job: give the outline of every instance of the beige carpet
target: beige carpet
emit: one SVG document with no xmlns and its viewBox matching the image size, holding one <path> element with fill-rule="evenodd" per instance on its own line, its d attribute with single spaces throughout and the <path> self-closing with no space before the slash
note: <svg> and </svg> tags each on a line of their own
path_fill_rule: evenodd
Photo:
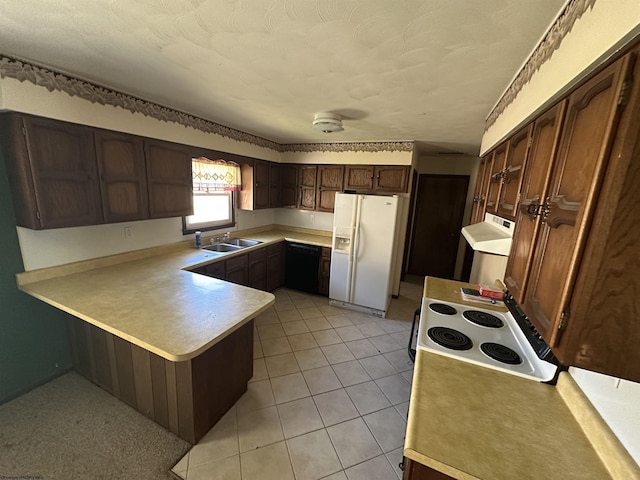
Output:
<svg viewBox="0 0 640 480">
<path fill-rule="evenodd" d="M 150 480 L 175 478 L 168 471 L 190 449 L 190 445 L 169 432 L 75 373 L 68 373 L 20 397 L 0 406 L 0 478 L 37 478 L 46 480 L 91 479 L 123 479 Z"/>
</svg>

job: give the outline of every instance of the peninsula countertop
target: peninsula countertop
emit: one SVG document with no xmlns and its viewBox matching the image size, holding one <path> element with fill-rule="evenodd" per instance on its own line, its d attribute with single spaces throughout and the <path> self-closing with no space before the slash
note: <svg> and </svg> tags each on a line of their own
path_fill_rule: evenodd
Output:
<svg viewBox="0 0 640 480">
<path fill-rule="evenodd" d="M 562 372 L 557 386 L 537 382 L 418 349 L 416 358 L 404 451 L 404 456 L 457 479 L 568 479 L 638 479 L 638 467 L 598 415 L 567 372 Z M 425 296 L 460 303 L 459 290 L 461 283 L 427 277 L 425 281 Z"/>
<path fill-rule="evenodd" d="M 143 252 L 132 252 L 34 272 L 27 272 L 18 275 L 19 288 L 24 292 L 162 357 L 171 361 L 184 361 L 194 358 L 271 306 L 275 299 L 273 294 L 190 272 L 187 269 L 235 256 L 234 254 L 220 256 L 204 250 L 194 249 L 187 242 L 183 244 L 149 249 Z M 331 244 L 331 236 L 282 229 L 272 229 L 241 237 L 263 241 L 261 245 L 241 250 L 239 254 L 286 239 L 326 246 Z"/>
</svg>

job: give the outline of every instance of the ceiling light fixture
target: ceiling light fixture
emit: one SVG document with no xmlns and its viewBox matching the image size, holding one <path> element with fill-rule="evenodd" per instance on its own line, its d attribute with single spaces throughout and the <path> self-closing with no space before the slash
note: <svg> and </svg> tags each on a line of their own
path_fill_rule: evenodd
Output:
<svg viewBox="0 0 640 480">
<path fill-rule="evenodd" d="M 316 130 L 322 131 L 324 133 L 329 133 L 343 131 L 344 129 L 342 125 L 342 118 L 339 114 L 329 113 L 316 113 L 312 124 L 312 128 Z"/>
</svg>

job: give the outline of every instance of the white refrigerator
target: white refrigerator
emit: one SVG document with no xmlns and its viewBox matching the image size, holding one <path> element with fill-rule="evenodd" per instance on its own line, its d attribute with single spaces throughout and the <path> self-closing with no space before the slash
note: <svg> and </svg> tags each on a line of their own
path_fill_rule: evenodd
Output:
<svg viewBox="0 0 640 480">
<path fill-rule="evenodd" d="M 366 312 L 385 318 L 391 297 L 396 230 L 400 199 L 398 197 L 337 193 L 335 199 L 334 219 L 329 294 L 331 305 Z"/>
</svg>

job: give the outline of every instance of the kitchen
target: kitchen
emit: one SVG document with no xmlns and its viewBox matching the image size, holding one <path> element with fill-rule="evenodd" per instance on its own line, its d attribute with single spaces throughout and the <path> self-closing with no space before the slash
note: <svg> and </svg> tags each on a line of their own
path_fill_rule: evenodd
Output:
<svg viewBox="0 0 640 480">
<path fill-rule="evenodd" d="M 216 139 L 215 145 L 209 144 L 213 140 L 185 127 L 177 139 L 174 126 L 137 115 L 107 113 L 104 107 L 93 104 L 89 105 L 77 97 L 70 98 L 58 91 L 49 92 L 26 83 L 22 83 L 7 77 L 2 83 L 3 99 L 3 108 L 29 112 L 60 118 L 60 112 L 67 112 L 64 119 L 92 125 L 100 117 L 100 127 L 116 130 L 126 130 L 142 135 L 171 139 L 185 143 L 206 144 L 217 150 L 236 149 L 236 142 L 226 138 Z M 46 262 L 54 257 L 66 263 L 108 254 L 180 241 L 181 235 L 167 234 L 168 230 L 176 232 L 176 222 L 172 220 L 133 224 L 133 238 L 128 246 L 121 237 L 121 228 L 95 227 L 67 232 L 53 230 L 40 232 L 22 232 L 24 236 L 21 241 L 27 251 L 23 253 L 27 270 L 49 266 Z M 422 172 L 424 161 L 415 159 L 412 151 L 377 151 L 373 152 L 316 152 L 302 153 L 284 152 L 281 158 L 286 162 L 294 158 L 301 163 L 333 163 L 394 164 L 415 165 Z M 332 228 L 329 214 L 313 213 L 292 210 L 280 212 L 239 212 L 238 217 L 239 228 L 246 229 L 263 225 L 276 224 L 294 225 L 326 231 Z M 503 114 L 484 137 L 482 151 L 486 151 L 514 126 L 518 121 L 508 126 L 499 124 L 508 121 Z M 268 160 L 280 160 L 275 152 L 247 144 L 243 153 Z M 597 24 L 593 17 L 599 12 L 600 3 L 596 2 L 593 10 L 586 13 L 583 18 Z M 38 328 L 51 332 L 52 338 L 61 337 L 49 323 L 43 322 Z M 26 372 L 20 373 L 44 379 L 41 373 L 29 371 L 29 362 L 25 362 Z M 532 109 L 517 103 L 513 108 L 521 108 L 521 117 L 530 113 Z M 55 376 L 55 371 L 51 371 L 51 363 L 43 360 L 50 377 Z M 633 31 L 633 26 L 627 30 L 621 29 L 620 37 Z M 622 381 L 623 388 L 633 388 L 632 384 Z M 572 78 L 572 73 L 559 68 L 568 78 Z M 554 78 L 552 84 L 562 84 L 564 80 Z M 550 62 L 563 60 L 553 56 Z M 593 23 L 585 23 L 586 28 L 593 27 Z M 73 245 L 83 244 L 82 250 Z M 616 43 L 608 38 L 610 44 Z M 591 63 L 584 60 L 586 66 Z M 525 102 L 522 97 L 518 101 Z M 60 357 L 65 358 L 62 351 Z"/>
</svg>

